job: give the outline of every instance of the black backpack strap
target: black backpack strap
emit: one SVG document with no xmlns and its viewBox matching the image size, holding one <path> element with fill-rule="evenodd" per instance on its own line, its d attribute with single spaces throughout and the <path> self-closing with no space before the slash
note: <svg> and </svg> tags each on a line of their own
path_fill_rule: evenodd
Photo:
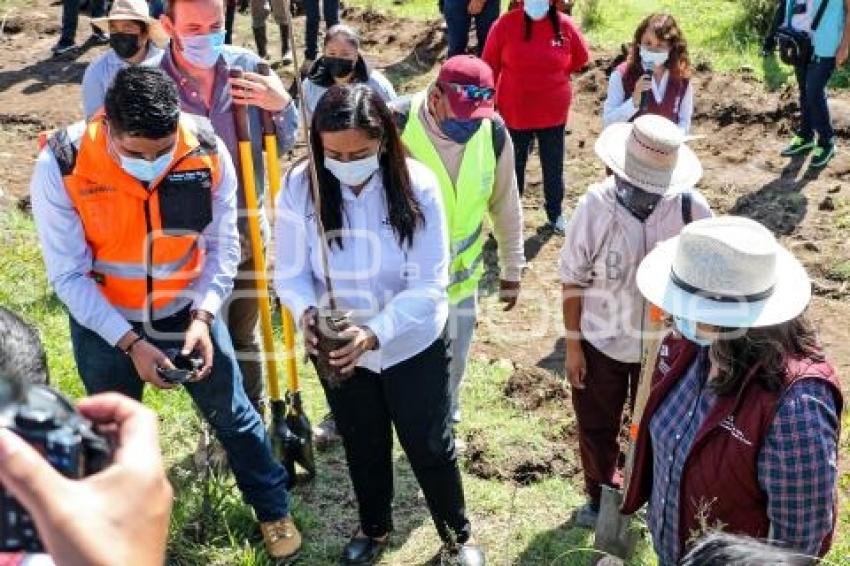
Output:
<svg viewBox="0 0 850 566">
<path fill-rule="evenodd" d="M 686 225 L 690 224 L 693 220 L 692 201 L 692 194 L 689 190 L 682 193 L 681 203 L 682 211 L 681 210 L 682 216 L 683 224 Z"/>
<path fill-rule="evenodd" d="M 819 7 L 813 20 L 811 28 L 812 32 L 816 31 L 824 15 L 827 6 L 830 0 L 821 0 Z"/>
<path fill-rule="evenodd" d="M 408 121 L 412 102 L 412 98 L 409 94 L 395 99 L 388 105 L 392 113 L 399 135 L 403 133 Z"/>
<path fill-rule="evenodd" d="M 72 173 L 75 166 L 77 155 L 77 148 L 70 136 L 67 128 L 62 128 L 49 137 L 47 144 L 54 156 L 59 166 L 60 172 L 63 177 Z"/>
<path fill-rule="evenodd" d="M 496 114 L 492 120 L 491 130 L 493 147 L 494 147 L 494 153 L 497 161 L 500 159 L 506 143 L 506 139 L 508 134 L 506 125 L 503 119 L 497 114 Z"/>
</svg>

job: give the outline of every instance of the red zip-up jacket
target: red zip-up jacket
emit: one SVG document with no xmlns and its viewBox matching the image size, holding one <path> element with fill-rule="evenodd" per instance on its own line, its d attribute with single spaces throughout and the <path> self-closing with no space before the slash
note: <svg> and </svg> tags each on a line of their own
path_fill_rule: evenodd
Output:
<svg viewBox="0 0 850 566">
<path fill-rule="evenodd" d="M 588 45 L 577 26 L 569 16 L 559 12 L 558 16 L 563 41 L 558 42 L 552 25 L 548 16 L 538 21 L 532 21 L 532 32 L 529 41 L 524 40 L 526 15 L 521 7 L 505 13 L 498 19 L 490 30 L 482 58 L 492 67 L 496 84 L 496 105 L 509 128 L 520 130 L 543 129 L 562 125 L 566 122 L 572 98 L 570 76 L 585 66 L 590 56 Z"/>
</svg>

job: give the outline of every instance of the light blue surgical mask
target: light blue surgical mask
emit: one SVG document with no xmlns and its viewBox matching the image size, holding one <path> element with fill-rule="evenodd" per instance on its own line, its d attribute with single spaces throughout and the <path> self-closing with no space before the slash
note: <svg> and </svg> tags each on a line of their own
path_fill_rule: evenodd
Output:
<svg viewBox="0 0 850 566">
<path fill-rule="evenodd" d="M 368 157 L 362 159 L 344 162 L 325 156 L 324 161 L 325 167 L 342 183 L 348 186 L 357 187 L 368 181 L 371 176 L 381 167 L 377 153 Z"/>
<path fill-rule="evenodd" d="M 123 170 L 140 181 L 149 183 L 160 176 L 165 171 L 172 160 L 175 151 L 173 147 L 168 153 L 162 155 L 151 161 L 141 158 L 132 158 L 119 154 L 120 163 Z"/>
<path fill-rule="evenodd" d="M 544 18 L 548 12 L 550 7 L 549 0 L 524 0 L 524 11 L 531 19 L 536 21 Z"/>
<path fill-rule="evenodd" d="M 674 323 L 677 330 L 683 337 L 695 344 L 702 347 L 712 346 L 713 340 L 700 337 L 697 333 L 697 322 L 680 317 L 674 315 Z"/>
<path fill-rule="evenodd" d="M 182 52 L 187 61 L 195 67 L 208 69 L 214 66 L 218 60 L 223 50 L 225 35 L 225 31 L 216 31 L 208 34 L 188 36 L 180 36 L 180 42 L 182 45 Z"/>
</svg>

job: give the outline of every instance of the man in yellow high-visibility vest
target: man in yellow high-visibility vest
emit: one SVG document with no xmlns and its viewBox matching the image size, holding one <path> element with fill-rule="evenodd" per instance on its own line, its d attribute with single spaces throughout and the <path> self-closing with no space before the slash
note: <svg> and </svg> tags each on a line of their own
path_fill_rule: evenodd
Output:
<svg viewBox="0 0 850 566">
<path fill-rule="evenodd" d="M 489 215 L 493 233 L 498 244 L 500 267 L 500 300 L 506 303 L 505 311 L 516 305 L 522 271 L 525 264 L 522 211 L 514 167 L 514 149 L 504 123 L 493 107 L 495 88 L 492 71 L 486 63 L 470 54 L 449 58 L 442 66 L 436 81 L 420 92 L 392 103 L 402 137 L 413 157 L 427 165 L 436 174 L 441 186 L 451 245 L 450 283 L 448 290 L 450 304 L 449 331 L 451 354 L 452 417 L 455 422 L 461 421 L 458 390 L 462 380 L 477 318 L 477 293 L 480 280 L 484 272 L 483 249 L 486 238 L 485 217 Z"/>
</svg>

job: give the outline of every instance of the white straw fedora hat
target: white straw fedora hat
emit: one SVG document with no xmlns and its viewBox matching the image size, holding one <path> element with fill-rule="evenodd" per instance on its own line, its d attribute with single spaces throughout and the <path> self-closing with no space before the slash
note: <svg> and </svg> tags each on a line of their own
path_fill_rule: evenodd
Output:
<svg viewBox="0 0 850 566">
<path fill-rule="evenodd" d="M 648 114 L 639 117 L 632 123 L 616 123 L 607 127 L 596 141 L 595 150 L 600 159 L 618 176 L 636 186 L 653 193 L 663 194 L 669 190 L 689 189 L 695 186 L 703 175 L 703 169 L 697 156 L 685 143 L 690 139 L 673 122 L 661 116 Z"/>
<path fill-rule="evenodd" d="M 769 230 L 757 222 L 743 217 L 726 216 L 695 221 L 684 228 L 680 235 L 658 245 L 642 262 L 637 273 L 637 285 L 646 299 L 672 315 L 703 323 L 724 327 L 747 328 L 776 325 L 794 318 L 803 313 L 811 298 L 811 283 L 805 269 L 793 255 L 779 244 Z"/>
<path fill-rule="evenodd" d="M 109 32 L 109 21 L 116 20 L 133 20 L 141 22 L 147 26 L 149 37 L 158 45 L 163 45 L 168 42 L 168 37 L 157 19 L 150 17 L 149 12 L 149 7 L 146 0 L 115 0 L 108 15 L 104 17 L 96 18 L 91 19 L 91 23 L 98 28 L 107 33 Z"/>
</svg>

